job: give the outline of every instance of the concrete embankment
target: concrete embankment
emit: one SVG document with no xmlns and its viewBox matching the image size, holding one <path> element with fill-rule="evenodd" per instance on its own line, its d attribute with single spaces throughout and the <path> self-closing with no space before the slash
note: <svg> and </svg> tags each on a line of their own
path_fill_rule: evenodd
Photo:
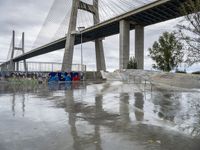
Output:
<svg viewBox="0 0 200 150">
<path fill-rule="evenodd" d="M 103 77 L 102 79 L 102 75 L 101 72 L 91 71 L 87 71 L 85 74 L 85 80 L 88 81 L 102 81 Z"/>
<path fill-rule="evenodd" d="M 123 70 L 121 71 L 117 71 L 110 73 L 106 72 L 102 72 L 102 76 L 108 80 L 120 80 L 134 82 L 140 81 L 143 82 L 149 82 L 152 84 L 163 87 L 164 89 L 164 86 L 170 86 L 182 88 L 189 88 L 193 89 L 200 88 L 200 75 L 190 74 L 173 73 L 165 72 L 152 71 L 140 70 Z"/>
</svg>

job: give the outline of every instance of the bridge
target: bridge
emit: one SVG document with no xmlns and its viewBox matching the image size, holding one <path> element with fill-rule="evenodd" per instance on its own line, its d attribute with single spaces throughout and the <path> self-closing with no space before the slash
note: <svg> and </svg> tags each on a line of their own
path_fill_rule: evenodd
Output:
<svg viewBox="0 0 200 150">
<path fill-rule="evenodd" d="M 134 9 L 110 19 L 100 22 L 98 8 L 98 0 L 93 0 L 93 5 L 83 2 L 79 0 L 74 0 L 72 3 L 72 7 L 71 11 L 70 22 L 68 29 L 68 32 L 65 37 L 59 39 L 34 49 L 17 57 L 13 58 L 5 62 L 0 65 L 2 69 L 9 68 L 12 70 L 16 70 L 15 65 L 20 61 L 24 61 L 24 65 L 26 63 L 25 60 L 30 58 L 44 54 L 64 48 L 65 50 L 62 67 L 62 71 L 71 70 L 74 46 L 79 44 L 91 41 L 95 41 L 96 57 L 97 71 L 102 70 L 106 70 L 106 66 L 103 47 L 102 38 L 117 34 L 121 35 L 120 36 L 120 51 L 119 55 L 120 63 L 120 69 L 125 69 L 129 60 L 130 42 L 130 30 L 135 30 L 135 57 L 138 65 L 138 69 L 143 69 L 144 65 L 144 27 L 179 17 L 181 17 L 180 8 L 181 4 L 182 4 L 188 0 L 157 0 L 146 4 L 138 8 Z M 94 25 L 83 30 L 79 32 L 76 31 L 77 13 L 79 9 L 84 10 L 90 13 L 94 16 Z M 12 47 L 13 51 L 15 50 L 15 46 Z M 24 53 L 23 45 L 21 49 Z M 13 34 L 13 42 L 14 40 L 14 32 Z M 22 39 L 22 46 L 24 42 Z"/>
</svg>

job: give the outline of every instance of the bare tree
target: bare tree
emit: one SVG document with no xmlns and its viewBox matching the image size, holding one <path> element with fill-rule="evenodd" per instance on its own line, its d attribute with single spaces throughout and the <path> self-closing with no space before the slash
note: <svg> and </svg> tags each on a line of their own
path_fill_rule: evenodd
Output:
<svg viewBox="0 0 200 150">
<path fill-rule="evenodd" d="M 185 48 L 187 51 L 187 56 L 186 63 L 190 66 L 196 63 L 200 62 L 200 11 L 200 0 L 188 0 L 188 1 L 182 4 L 180 10 L 181 14 L 185 16 L 184 19 L 178 25 L 179 32 L 178 33 L 180 39 L 183 40 L 186 46 Z"/>
</svg>

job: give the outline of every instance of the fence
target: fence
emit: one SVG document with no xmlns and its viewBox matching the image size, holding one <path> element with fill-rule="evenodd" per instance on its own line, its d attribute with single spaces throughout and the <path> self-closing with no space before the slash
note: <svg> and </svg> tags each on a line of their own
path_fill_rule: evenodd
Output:
<svg viewBox="0 0 200 150">
<path fill-rule="evenodd" d="M 27 63 L 27 67 L 28 71 L 39 72 L 54 72 L 61 71 L 62 63 L 50 62 L 25 62 Z M 74 64 L 72 64 L 72 71 L 81 71 L 85 72 L 86 70 L 86 65 Z M 24 64 L 23 62 L 19 62 L 19 71 L 24 71 Z M 17 63 L 15 67 L 16 69 L 17 67 Z M 1 65 L 1 61 L 0 63 Z"/>
</svg>

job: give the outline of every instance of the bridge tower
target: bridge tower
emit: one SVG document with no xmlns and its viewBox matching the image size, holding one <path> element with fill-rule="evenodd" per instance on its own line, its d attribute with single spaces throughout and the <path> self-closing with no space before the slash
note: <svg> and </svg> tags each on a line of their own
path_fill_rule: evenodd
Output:
<svg viewBox="0 0 200 150">
<path fill-rule="evenodd" d="M 120 50 L 119 51 L 119 59 L 120 57 L 119 64 L 119 68 L 122 69 L 127 69 L 128 61 L 129 63 L 130 47 L 130 29 L 131 25 L 135 27 L 135 57 L 137 64 L 137 69 L 144 69 L 144 26 L 135 22 L 130 21 L 126 20 L 121 20 L 119 23 L 120 40 L 119 45 Z"/>
<path fill-rule="evenodd" d="M 26 53 L 24 51 L 24 42 L 25 44 L 24 40 L 25 36 L 24 31 L 22 34 L 21 47 L 16 47 L 15 44 L 16 46 L 15 41 L 15 31 L 13 31 L 12 34 L 12 43 L 11 41 L 12 45 L 10 63 L 8 69 L 10 71 L 19 71 L 19 62 L 13 62 L 13 58 L 14 58 L 15 51 L 22 51 L 22 54 Z M 24 71 L 28 72 L 27 71 L 26 60 L 23 60 L 24 64 Z"/>
<path fill-rule="evenodd" d="M 72 62 L 73 58 L 74 46 L 75 40 L 75 36 L 74 31 L 76 31 L 77 17 L 78 11 L 79 9 L 84 10 L 88 12 L 93 14 L 94 25 L 100 22 L 99 16 L 98 1 L 99 0 L 93 0 L 93 4 L 91 5 L 81 1 L 82 0 L 72 0 L 72 8 L 71 12 L 70 21 L 68 29 L 67 37 L 65 47 L 64 57 L 63 58 L 62 71 L 71 71 Z M 95 41 L 96 59 L 96 63 L 97 71 L 104 70 L 106 70 L 105 59 L 104 54 L 103 43 L 102 39 L 96 39 Z"/>
</svg>

